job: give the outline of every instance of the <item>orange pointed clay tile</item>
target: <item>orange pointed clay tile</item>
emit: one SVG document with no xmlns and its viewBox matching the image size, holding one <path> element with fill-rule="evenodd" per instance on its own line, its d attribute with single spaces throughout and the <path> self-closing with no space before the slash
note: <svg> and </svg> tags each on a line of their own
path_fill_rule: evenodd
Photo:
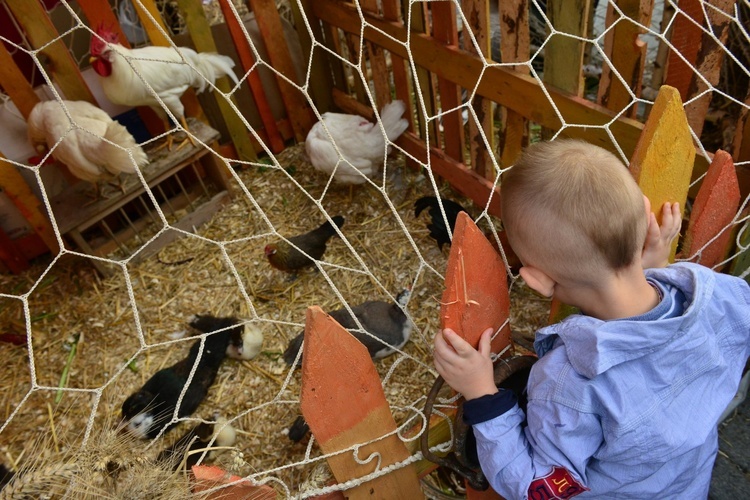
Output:
<svg viewBox="0 0 750 500">
<path fill-rule="evenodd" d="M 196 465 L 191 468 L 195 481 L 193 487 L 194 493 L 205 492 L 217 488 L 205 497 L 200 497 L 214 500 L 275 500 L 277 495 L 274 489 L 266 485 L 259 485 L 235 475 L 229 473 L 216 466 Z M 227 486 L 219 488 L 222 484 Z"/>
<path fill-rule="evenodd" d="M 457 218 L 445 278 L 445 286 L 441 303 L 441 322 L 443 328 L 450 328 L 476 347 L 482 332 L 490 327 L 497 331 L 503 324 L 506 324 L 492 342 L 493 352 L 499 352 L 510 344 L 509 310 L 510 306 L 506 271 L 503 261 L 491 244 L 469 216 L 462 211 Z"/>
<path fill-rule="evenodd" d="M 366 347 L 318 306 L 308 307 L 305 327 L 300 406 L 311 431 L 323 452 L 328 455 L 327 460 L 338 483 L 359 479 L 375 472 L 378 462 L 381 469 L 408 459 L 409 453 L 396 432 L 396 424 L 382 389 L 382 383 Z M 407 465 L 347 489 L 344 496 L 350 499 L 395 498 L 423 498 L 416 471 L 413 465 Z M 357 450 L 343 451 L 356 445 L 363 445 Z"/>
</svg>

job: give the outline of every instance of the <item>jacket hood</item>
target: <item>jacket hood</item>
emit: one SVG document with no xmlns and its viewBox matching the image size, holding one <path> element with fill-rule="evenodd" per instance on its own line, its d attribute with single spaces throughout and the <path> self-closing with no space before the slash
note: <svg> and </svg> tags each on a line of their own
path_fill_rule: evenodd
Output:
<svg viewBox="0 0 750 500">
<path fill-rule="evenodd" d="M 685 295 L 685 305 L 682 316 L 654 321 L 646 321 L 628 318 L 616 320 L 604 321 L 580 314 L 571 316 L 560 323 L 543 328 L 537 332 L 534 347 L 540 358 L 554 347 L 558 339 L 562 341 L 571 365 L 580 374 L 590 379 L 621 363 L 636 359 L 655 351 L 677 338 L 696 321 L 699 313 L 707 303 L 713 292 L 716 278 L 712 271 L 700 265 L 688 263 L 679 263 L 671 266 L 669 273 L 664 269 L 650 269 L 645 272 L 647 278 L 666 288 L 676 287 Z"/>
</svg>

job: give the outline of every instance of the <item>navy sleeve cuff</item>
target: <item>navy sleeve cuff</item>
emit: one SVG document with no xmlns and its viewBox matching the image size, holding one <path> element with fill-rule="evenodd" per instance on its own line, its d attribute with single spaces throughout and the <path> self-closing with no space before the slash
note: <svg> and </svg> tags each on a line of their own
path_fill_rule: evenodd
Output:
<svg viewBox="0 0 750 500">
<path fill-rule="evenodd" d="M 487 395 L 471 400 L 463 402 L 463 421 L 468 425 L 474 425 L 485 422 L 504 414 L 516 405 L 517 399 L 515 395 L 512 391 L 505 389 L 499 389 L 499 392 L 491 395 Z"/>
</svg>

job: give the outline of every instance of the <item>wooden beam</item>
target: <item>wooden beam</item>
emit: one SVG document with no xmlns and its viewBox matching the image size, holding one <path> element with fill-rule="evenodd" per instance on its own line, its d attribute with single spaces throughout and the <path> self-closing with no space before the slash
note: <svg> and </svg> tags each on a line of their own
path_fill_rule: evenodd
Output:
<svg viewBox="0 0 750 500">
<path fill-rule="evenodd" d="M 7 0 L 6 4 L 10 9 L 18 22 L 25 32 L 31 46 L 35 49 L 42 49 L 38 54 L 40 62 L 44 62 L 45 56 L 47 60 L 46 68 L 39 68 L 47 74 L 48 70 L 54 82 L 58 84 L 67 100 L 83 100 L 96 105 L 96 101 L 83 78 L 76 62 L 54 26 L 41 2 L 36 0 Z"/>
<path fill-rule="evenodd" d="M 26 120 L 34 106 L 39 102 L 39 98 L 26 78 L 18 68 L 4 43 L 0 42 L 0 85 L 4 91 L 8 94 L 13 102 Z"/>
<path fill-rule="evenodd" d="M 683 214 L 688 193 L 695 153 L 688 123 L 677 89 L 664 85 L 660 90 L 630 162 L 630 171 L 643 192 L 650 200 L 653 212 L 657 215 L 657 220 L 661 225 L 661 208 L 665 202 L 679 202 Z M 678 241 L 676 237 L 668 261 L 673 262 Z"/>
<path fill-rule="evenodd" d="M 333 86 L 332 69 L 328 57 L 321 48 L 313 49 L 313 39 L 320 43 L 324 40 L 320 21 L 315 18 L 309 5 L 311 0 L 299 0 L 299 2 L 290 2 L 294 20 L 294 24 L 300 40 L 304 57 L 308 60 L 312 59 L 308 84 L 317 110 L 321 114 L 331 110 L 332 102 L 331 90 Z M 305 22 L 305 18 L 309 25 L 310 33 Z"/>
<path fill-rule="evenodd" d="M 411 89 L 412 83 L 408 76 L 404 59 L 394 53 L 391 53 L 391 64 L 396 95 L 397 99 L 403 101 L 405 105 L 405 116 L 409 124 L 407 131 L 414 132 L 412 99 L 413 93 Z M 401 13 L 399 0 L 382 0 L 383 10 L 383 18 L 389 21 L 399 22 L 401 18 Z"/>
<path fill-rule="evenodd" d="M 407 459 L 409 455 L 405 446 L 398 436 L 388 402 L 384 395 L 380 378 L 366 348 L 354 337 L 318 306 L 308 307 L 305 326 L 300 405 L 304 416 L 322 451 L 328 455 L 327 460 L 339 484 L 376 472 L 376 463 L 381 469 Z M 345 495 L 351 499 L 392 498 L 423 498 L 414 465 L 407 465 L 348 489 Z M 379 455 L 378 460 L 365 460 L 374 453 Z M 355 451 L 343 451 L 356 445 L 362 446 Z M 354 454 L 367 463 L 357 463 Z"/>
<path fill-rule="evenodd" d="M 555 87 L 566 91 L 580 97 L 583 93 L 583 81 L 581 68 L 583 64 L 584 42 L 577 39 L 559 34 L 551 34 L 545 47 L 544 66 L 544 82 Z M 552 25 L 559 32 L 585 38 L 587 32 L 588 12 L 590 8 L 590 0 L 548 0 L 547 5 L 547 14 Z"/>
<path fill-rule="evenodd" d="M 270 59 L 269 64 L 285 78 L 276 75 L 281 95 L 294 130 L 296 139 L 300 142 L 304 141 L 310 129 L 316 121 L 309 103 L 302 92 L 288 81 L 299 84 L 283 32 L 283 28 L 274 0 L 248 0 L 256 19 Z"/>
<path fill-rule="evenodd" d="M 391 101 L 389 76 L 387 68 L 383 49 L 379 46 L 367 41 L 365 45 L 368 56 L 375 94 L 376 105 L 379 110 Z M 379 15 L 378 0 L 360 0 L 360 4 L 364 11 L 368 12 L 375 15 Z"/>
<path fill-rule="evenodd" d="M 184 15 L 190 36 L 198 52 L 217 52 L 216 45 L 203 9 L 202 0 L 178 0 L 178 4 Z M 232 96 L 226 97 L 219 95 L 214 95 L 218 104 L 223 118 L 236 149 L 240 160 L 249 161 L 258 160 L 255 150 L 247 134 L 247 129 L 241 117 L 235 111 L 229 103 L 237 104 Z M 231 86 L 227 77 L 222 77 L 215 82 L 217 89 L 227 95 L 231 90 Z"/>
<path fill-rule="evenodd" d="M 433 120 L 428 123 L 427 118 L 436 114 L 435 98 L 431 81 L 432 77 L 429 71 L 422 65 L 415 61 L 416 72 L 414 85 L 416 113 L 418 119 L 419 134 L 423 141 L 427 141 L 429 135 L 430 146 L 440 146 L 440 135 L 438 131 L 437 121 Z M 427 4 L 418 2 L 408 4 L 411 11 L 411 28 L 413 32 L 425 36 L 429 31 L 428 18 L 426 12 Z M 396 51 L 381 43 L 376 39 L 372 39 L 377 43 L 402 56 L 406 59 L 411 59 L 409 53 L 405 50 Z M 425 105 L 423 109 L 419 101 L 417 91 L 422 98 L 421 102 Z M 359 23 L 358 19 L 350 20 Z M 371 17 L 375 20 L 380 18 Z M 368 38 L 366 33 L 365 38 Z"/>
</svg>

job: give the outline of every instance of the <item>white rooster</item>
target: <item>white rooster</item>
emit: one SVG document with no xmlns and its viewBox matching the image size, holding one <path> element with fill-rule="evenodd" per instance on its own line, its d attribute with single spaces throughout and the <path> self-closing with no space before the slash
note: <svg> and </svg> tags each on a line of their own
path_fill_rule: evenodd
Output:
<svg viewBox="0 0 750 500">
<path fill-rule="evenodd" d="M 317 170 L 334 175 L 334 179 L 339 183 L 352 185 L 365 183 L 367 178 L 373 178 L 383 164 L 386 153 L 386 143 L 381 127 L 358 115 L 344 114 L 327 112 L 322 115 L 322 119 L 313 126 L 307 136 L 305 143 L 306 151 L 313 165 Z M 389 141 L 394 141 L 408 128 L 408 122 L 402 116 L 406 107 L 402 101 L 396 100 L 384 106 L 380 115 L 385 133 Z M 342 161 L 334 145 L 334 142 L 343 157 Z"/>
<path fill-rule="evenodd" d="M 116 104 L 131 106 L 151 106 L 166 123 L 168 116 L 162 106 L 166 107 L 181 123 L 185 130 L 189 130 L 184 115 L 184 106 L 179 99 L 190 86 L 195 88 L 200 93 L 223 76 L 228 76 L 237 84 L 238 80 L 233 70 L 234 62 L 230 57 L 214 53 L 198 53 L 191 49 L 182 47 L 178 48 L 151 46 L 133 49 L 126 48 L 119 44 L 118 35 L 100 26 L 91 40 L 90 51 L 92 68 L 99 76 L 103 91 L 109 100 Z M 172 142 L 172 134 L 167 137 L 167 145 L 171 150 Z"/>
<path fill-rule="evenodd" d="M 135 173 L 136 168 L 148 164 L 148 157 L 126 128 L 113 119 L 104 111 L 86 101 L 52 101 L 38 102 L 32 110 L 27 121 L 29 140 L 40 153 L 50 148 L 54 158 L 67 166 L 71 173 L 82 180 L 94 183 L 97 196 L 99 192 L 98 180 L 109 180 L 121 173 Z"/>
</svg>

